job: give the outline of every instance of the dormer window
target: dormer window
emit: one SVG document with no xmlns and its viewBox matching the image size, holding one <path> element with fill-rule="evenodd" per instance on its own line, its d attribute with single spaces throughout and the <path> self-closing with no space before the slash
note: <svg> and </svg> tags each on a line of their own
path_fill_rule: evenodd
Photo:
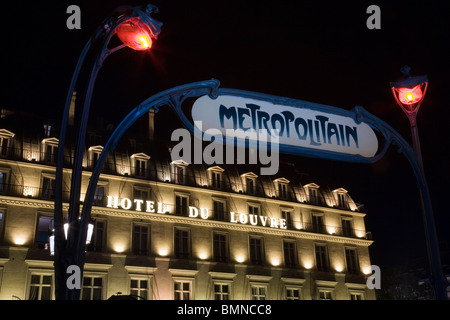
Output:
<svg viewBox="0 0 450 320">
<path fill-rule="evenodd" d="M 52 125 L 50 124 L 45 124 L 43 125 L 44 129 L 44 136 L 47 138 L 51 137 L 52 129 Z"/>
<path fill-rule="evenodd" d="M 42 140 L 42 149 L 44 154 L 43 160 L 48 163 L 55 164 L 57 159 L 57 152 L 59 141 L 57 138 L 47 138 Z"/>
<path fill-rule="evenodd" d="M 288 197 L 288 185 L 290 181 L 285 178 L 279 178 L 275 180 L 274 181 L 277 190 L 277 194 L 280 199 L 287 199 Z"/>
<path fill-rule="evenodd" d="M 186 167 L 189 164 L 182 160 L 176 160 L 171 162 L 172 169 L 173 175 L 174 180 L 173 178 L 174 183 L 179 184 L 184 184 L 186 180 Z"/>
<path fill-rule="evenodd" d="M 0 156 L 6 156 L 9 154 L 9 150 L 11 147 L 11 143 L 12 139 L 15 135 L 15 134 L 5 129 L 0 129 Z"/>
<path fill-rule="evenodd" d="M 333 194 L 335 199 L 336 205 L 338 208 L 345 209 L 349 209 L 348 193 L 347 190 L 346 190 L 342 188 L 338 188 L 338 189 L 332 191 Z"/>
<path fill-rule="evenodd" d="M 305 186 L 307 197 L 307 201 L 312 204 L 318 204 L 319 202 L 319 193 L 318 191 L 319 187 L 318 185 L 314 183 L 309 183 L 311 184 L 305 185 Z"/>
<path fill-rule="evenodd" d="M 89 167 L 92 169 L 94 169 L 103 149 L 103 146 L 97 145 L 99 146 L 94 146 L 89 148 L 88 150 L 89 152 L 88 157 L 89 155 Z"/>
<path fill-rule="evenodd" d="M 245 192 L 252 195 L 256 193 L 256 179 L 258 176 L 252 172 L 247 173 L 243 174 L 242 173 L 241 178 L 243 179 L 244 189 L 245 187 Z"/>
<path fill-rule="evenodd" d="M 218 189 L 222 188 L 222 174 L 224 170 L 224 169 L 218 166 L 215 166 L 207 169 L 209 177 L 210 185 L 212 188 L 216 188 Z"/>
<path fill-rule="evenodd" d="M 148 165 L 150 157 L 144 153 L 136 153 L 138 154 L 134 154 L 130 157 L 132 161 L 132 165 L 134 169 L 133 172 L 134 175 L 140 177 L 147 177 L 148 175 Z"/>
</svg>

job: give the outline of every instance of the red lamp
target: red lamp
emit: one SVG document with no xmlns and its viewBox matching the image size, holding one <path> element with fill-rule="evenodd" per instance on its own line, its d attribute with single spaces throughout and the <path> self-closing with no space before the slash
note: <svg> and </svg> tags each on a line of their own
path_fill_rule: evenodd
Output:
<svg viewBox="0 0 450 320">
<path fill-rule="evenodd" d="M 418 76 L 416 77 L 408 77 L 406 80 L 397 82 L 391 82 L 391 89 L 394 96 L 398 104 L 409 117 L 413 114 L 417 113 L 425 95 L 428 85 L 428 81 L 427 76 Z"/>
<path fill-rule="evenodd" d="M 120 24 L 116 29 L 117 35 L 122 42 L 127 46 L 135 50 L 146 50 L 151 48 L 152 44 L 152 40 L 153 34 L 148 26 L 138 17 L 134 17 L 127 20 Z"/>
</svg>

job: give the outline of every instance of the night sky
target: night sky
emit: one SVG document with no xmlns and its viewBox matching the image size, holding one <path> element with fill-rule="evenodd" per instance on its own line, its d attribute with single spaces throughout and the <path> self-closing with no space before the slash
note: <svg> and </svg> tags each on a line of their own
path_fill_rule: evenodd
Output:
<svg viewBox="0 0 450 320">
<path fill-rule="evenodd" d="M 449 116 L 448 87 L 450 47 L 450 2 L 442 1 L 251 1 L 151 1 L 160 11 L 152 16 L 163 23 L 162 31 L 150 52 L 137 52 L 126 48 L 115 53 L 106 60 L 96 82 L 90 114 L 100 114 L 116 125 L 135 105 L 154 94 L 177 85 L 214 78 L 220 80 L 222 87 L 253 91 L 319 103 L 349 110 L 358 105 L 387 122 L 409 142 L 411 135 L 407 118 L 397 105 L 390 91 L 389 82 L 401 79 L 400 67 L 409 65 L 413 76 L 428 74 L 429 88 L 418 117 L 424 164 L 432 199 L 440 243 L 448 253 L 450 244 L 449 188 Z M 9 5 L 3 11 L 0 108 L 34 112 L 60 119 L 72 72 L 84 44 L 102 20 L 121 4 L 139 5 L 146 1 L 51 1 Z M 406 158 L 392 147 L 383 159 L 374 164 L 357 164 L 288 156 L 306 174 L 329 181 L 330 187 L 345 187 L 356 202 L 365 204 L 367 230 L 372 232 L 375 243 L 371 247 L 372 263 L 384 268 L 409 264 L 427 265 L 424 230 L 418 190 L 415 178 Z M 69 30 L 66 26 L 66 7 L 76 3 L 81 9 L 81 30 Z M 366 26 L 367 6 L 377 4 L 381 10 L 381 30 L 369 30 Z M 168 107 L 160 112 L 156 119 L 157 130 L 174 128 L 182 124 L 167 120 L 176 118 Z"/>
</svg>

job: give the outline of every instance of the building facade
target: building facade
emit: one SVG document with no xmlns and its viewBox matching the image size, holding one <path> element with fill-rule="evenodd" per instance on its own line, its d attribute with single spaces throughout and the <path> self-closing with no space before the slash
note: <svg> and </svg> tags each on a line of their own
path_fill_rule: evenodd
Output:
<svg viewBox="0 0 450 320">
<path fill-rule="evenodd" d="M 371 274 L 369 248 L 372 242 L 365 227 L 363 207 L 356 204 L 344 188 L 330 188 L 314 180 L 302 181 L 292 166 L 285 165 L 276 176 L 258 176 L 259 169 L 255 167 L 224 165 L 196 165 L 170 159 L 168 147 L 149 140 L 149 136 L 137 130 L 136 137 L 129 136 L 107 160 L 98 184 L 92 214 L 94 230 L 87 252 L 82 285 L 82 299 L 106 299 L 118 293 L 135 295 L 149 300 L 196 299 L 240 300 L 253 299 L 325 300 L 334 299 L 375 299 L 375 293 L 366 287 L 367 277 Z M 36 120 L 25 130 L 14 122 L 13 116 L 5 116 L 0 125 L 0 299 L 54 299 L 53 259 L 48 245 L 53 221 L 53 202 L 56 156 L 59 141 L 53 124 Z M 101 151 L 105 136 L 98 127 L 89 132 L 85 152 L 81 204 L 94 165 Z M 67 148 L 64 173 L 64 210 L 67 215 L 70 180 L 70 171 L 73 149 Z"/>
</svg>

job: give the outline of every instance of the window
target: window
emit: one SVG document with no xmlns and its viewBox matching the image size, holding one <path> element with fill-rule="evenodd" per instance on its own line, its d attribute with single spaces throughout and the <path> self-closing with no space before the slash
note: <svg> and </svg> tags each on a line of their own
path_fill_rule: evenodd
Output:
<svg viewBox="0 0 450 320">
<path fill-rule="evenodd" d="M 346 204 L 345 194 L 343 193 L 338 193 L 338 207 L 342 208 L 346 208 L 347 207 Z"/>
<path fill-rule="evenodd" d="M 150 233 L 149 226 L 147 225 L 143 225 L 135 224 L 133 227 L 133 231 L 132 248 L 133 254 L 140 255 L 148 255 L 149 251 Z"/>
<path fill-rule="evenodd" d="M 0 242 L 2 241 L 3 235 L 3 229 L 4 213 L 2 212 L 0 212 Z"/>
<path fill-rule="evenodd" d="M 188 280 L 176 280 L 174 283 L 174 300 L 191 300 L 191 288 L 192 282 Z"/>
<path fill-rule="evenodd" d="M 332 292 L 327 290 L 320 290 L 319 293 L 319 299 L 322 300 L 332 300 Z"/>
<path fill-rule="evenodd" d="M 281 218 L 286 220 L 286 225 L 287 229 L 292 229 L 294 225 L 293 223 L 292 214 L 292 210 L 288 210 L 282 209 L 281 212 Z"/>
<path fill-rule="evenodd" d="M 56 163 L 57 157 L 57 145 L 47 144 L 45 146 L 44 161 L 48 163 Z"/>
<path fill-rule="evenodd" d="M 146 300 L 150 299 L 149 298 L 149 280 L 147 279 L 133 279 L 133 277 L 130 281 L 130 294 L 136 296 L 140 297 Z"/>
<path fill-rule="evenodd" d="M 105 204 L 105 186 L 97 185 L 94 196 L 93 205 L 96 206 L 104 206 Z"/>
<path fill-rule="evenodd" d="M 253 264 L 259 265 L 263 264 L 263 238 L 261 237 L 250 236 L 249 240 L 250 258 L 250 262 Z"/>
<path fill-rule="evenodd" d="M 0 156 L 7 156 L 8 154 L 9 149 L 10 139 L 9 137 L 0 136 Z"/>
<path fill-rule="evenodd" d="M 189 197 L 186 195 L 177 194 L 175 198 L 176 206 L 176 212 L 175 212 L 177 215 L 188 216 L 188 209 Z"/>
<path fill-rule="evenodd" d="M 92 224 L 94 224 L 94 228 L 92 237 L 91 242 L 89 245 L 89 250 L 92 251 L 98 252 L 102 252 L 105 244 L 106 242 L 106 222 L 101 220 L 97 220 Z"/>
<path fill-rule="evenodd" d="M 230 300 L 230 284 L 226 283 L 214 283 L 214 300 Z"/>
<path fill-rule="evenodd" d="M 363 293 L 350 293 L 350 300 L 364 300 L 364 298 Z"/>
<path fill-rule="evenodd" d="M 45 124 L 43 125 L 44 129 L 44 135 L 47 139 L 48 138 L 51 136 L 52 130 L 52 125 L 50 124 Z"/>
<path fill-rule="evenodd" d="M 7 176 L 8 175 L 4 172 L 0 171 L 0 193 L 1 195 L 5 194 L 6 190 Z"/>
<path fill-rule="evenodd" d="M 266 300 L 266 286 L 254 285 L 252 285 L 251 288 L 251 300 Z"/>
<path fill-rule="evenodd" d="M 347 268 L 347 272 L 350 274 L 355 274 L 359 273 L 359 265 L 358 261 L 357 252 L 356 248 L 345 248 L 345 252 Z"/>
<path fill-rule="evenodd" d="M 353 235 L 352 221 L 351 218 L 343 218 L 341 219 L 342 229 L 342 235 L 346 237 L 352 237 Z"/>
<path fill-rule="evenodd" d="M 134 199 L 138 199 L 146 201 L 146 200 L 150 200 L 150 189 L 145 187 L 134 186 L 136 187 L 133 188 L 133 195 Z"/>
<path fill-rule="evenodd" d="M 91 147 L 88 149 L 89 153 L 89 168 L 93 170 L 95 167 L 103 150 L 103 147 L 100 145 Z"/>
<path fill-rule="evenodd" d="M 247 177 L 246 180 L 246 192 L 250 194 L 255 194 L 255 180 L 256 179 Z"/>
<path fill-rule="evenodd" d="M 280 183 L 279 186 L 279 197 L 283 199 L 287 199 L 288 197 L 288 185 L 284 183 Z"/>
<path fill-rule="evenodd" d="M 255 215 L 259 215 L 260 211 L 259 208 L 260 210 L 260 205 L 250 204 L 248 204 L 248 212 L 250 216 L 250 214 Z"/>
<path fill-rule="evenodd" d="M 286 291 L 285 292 L 286 296 L 286 300 L 299 300 L 301 299 L 300 292 L 300 288 L 292 287 L 286 287 Z"/>
<path fill-rule="evenodd" d="M 37 247 L 42 249 L 46 249 L 49 241 L 49 231 L 53 229 L 53 217 L 51 216 L 47 216 L 41 215 L 38 217 L 38 221 L 36 237 L 36 245 Z"/>
<path fill-rule="evenodd" d="M 324 217 L 322 213 L 317 213 L 312 215 L 312 222 L 313 232 L 320 233 L 326 233 L 326 230 L 324 222 Z"/>
<path fill-rule="evenodd" d="M 225 204 L 226 204 L 224 200 L 213 200 L 213 214 L 215 219 L 222 221 L 227 221 L 227 215 L 225 209 Z"/>
<path fill-rule="evenodd" d="M 290 240 L 284 240 L 283 242 L 284 258 L 285 266 L 289 268 L 293 268 L 297 266 L 296 247 L 295 242 Z"/>
<path fill-rule="evenodd" d="M 50 176 L 44 176 L 42 180 L 42 183 L 41 196 L 43 199 L 52 200 L 54 199 L 55 183 L 55 178 Z"/>
<path fill-rule="evenodd" d="M 318 190 L 315 188 L 308 188 L 308 190 L 309 202 L 313 204 L 318 204 Z"/>
<path fill-rule="evenodd" d="M 102 300 L 102 290 L 103 278 L 99 276 L 84 276 L 83 278 L 83 282 L 81 290 L 81 299 L 84 300 Z"/>
<path fill-rule="evenodd" d="M 0 129 L 0 156 L 7 156 L 9 155 L 9 151 L 11 147 L 12 138 L 16 135 L 15 134 L 5 129 Z"/>
<path fill-rule="evenodd" d="M 328 257 L 327 248 L 325 244 L 315 244 L 315 249 L 316 265 L 318 270 L 321 271 L 329 271 L 329 262 Z"/>
<path fill-rule="evenodd" d="M 46 274 L 32 274 L 31 277 L 28 300 L 51 300 L 52 296 L 52 275 Z"/>
<path fill-rule="evenodd" d="M 147 177 L 149 172 L 148 168 L 150 156 L 144 153 L 136 153 L 138 154 L 134 154 L 130 157 L 132 161 L 134 168 L 133 174 L 136 176 L 141 177 Z"/>
<path fill-rule="evenodd" d="M 190 256 L 190 234 L 189 230 L 183 229 L 175 229 L 175 257 L 178 258 L 189 258 Z"/>
<path fill-rule="evenodd" d="M 177 166 L 173 169 L 175 169 L 175 183 L 179 184 L 183 184 L 184 182 L 184 167 Z"/>
<path fill-rule="evenodd" d="M 213 250 L 214 260 L 220 262 L 224 262 L 228 261 L 228 238 L 226 233 L 223 233 L 215 232 L 213 236 Z"/>
<path fill-rule="evenodd" d="M 212 172 L 212 187 L 215 188 L 221 188 L 221 176 L 222 176 L 220 172 Z"/>
</svg>

